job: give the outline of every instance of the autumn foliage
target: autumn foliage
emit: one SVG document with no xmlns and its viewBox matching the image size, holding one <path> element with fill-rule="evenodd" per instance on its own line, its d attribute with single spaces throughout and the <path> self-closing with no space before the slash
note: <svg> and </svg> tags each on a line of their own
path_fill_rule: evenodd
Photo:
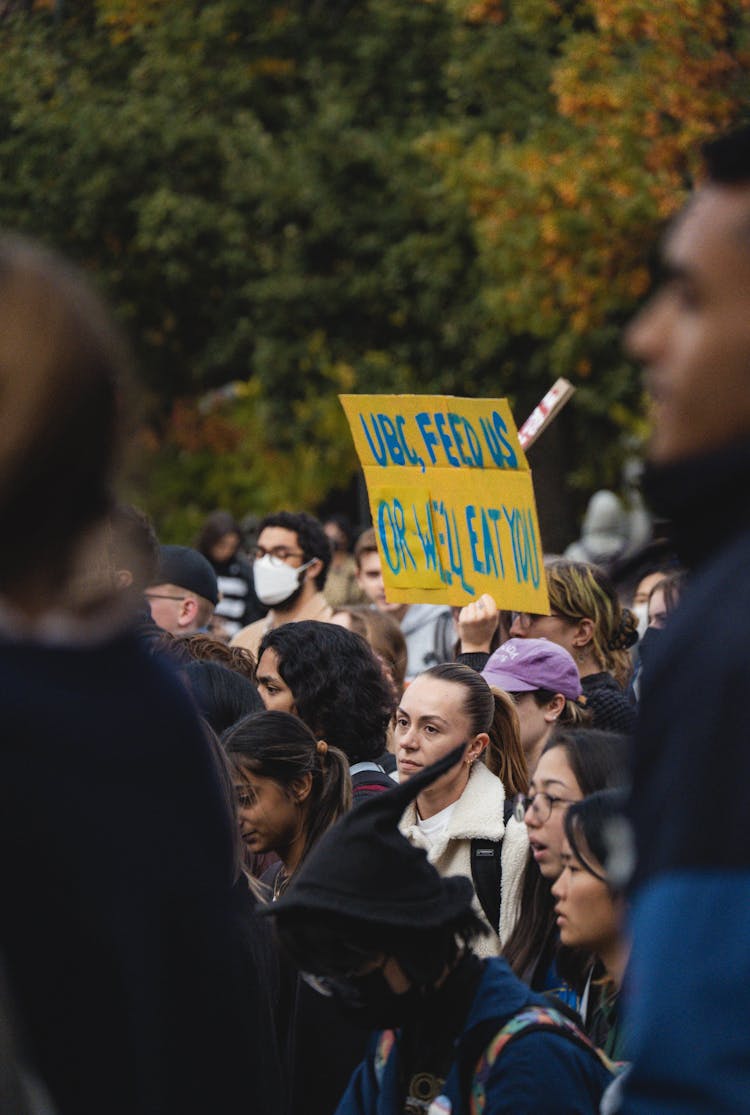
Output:
<svg viewBox="0 0 750 1115">
<path fill-rule="evenodd" d="M 336 397 L 338 391 L 418 391 L 509 396 L 521 420 L 559 373 L 571 377 L 580 389 L 557 431 L 559 479 L 549 501 L 575 511 L 570 492 L 618 482 L 620 465 L 643 431 L 639 376 L 620 351 L 620 329 L 649 289 L 658 237 L 690 188 L 700 140 L 738 120 L 749 97 L 750 0 L 366 0 L 362 3 L 248 0 L 83 0 L 78 4 L 7 5 L 0 20 L 0 223 L 42 236 L 95 272 L 135 339 L 149 406 L 135 491 L 168 535 L 184 536 L 205 511 L 220 502 L 239 513 L 286 504 L 315 508 L 332 488 L 345 486 L 357 465 Z"/>
</svg>

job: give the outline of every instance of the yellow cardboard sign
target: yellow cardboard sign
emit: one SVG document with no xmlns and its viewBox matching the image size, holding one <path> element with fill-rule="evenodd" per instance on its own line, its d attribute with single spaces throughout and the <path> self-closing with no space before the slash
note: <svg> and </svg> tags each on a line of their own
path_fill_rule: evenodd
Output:
<svg viewBox="0 0 750 1115">
<path fill-rule="evenodd" d="M 340 395 L 365 475 L 389 602 L 463 604 L 488 591 L 500 607 L 542 613 L 549 610 L 531 473 L 506 399 L 464 399 L 446 396 L 386 396 Z"/>
</svg>

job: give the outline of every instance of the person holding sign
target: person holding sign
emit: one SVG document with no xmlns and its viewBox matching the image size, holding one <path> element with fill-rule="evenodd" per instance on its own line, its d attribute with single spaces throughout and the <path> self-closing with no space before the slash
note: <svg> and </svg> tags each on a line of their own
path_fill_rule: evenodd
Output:
<svg viewBox="0 0 750 1115">
<path fill-rule="evenodd" d="M 590 563 L 558 559 L 545 566 L 551 614 L 547 615 L 525 612 L 514 612 L 510 635 L 516 638 L 545 638 L 565 648 L 576 662 L 587 707 L 592 713 L 592 726 L 606 731 L 633 732 L 636 711 L 622 689 L 630 674 L 631 666 L 628 650 L 637 640 L 637 624 L 632 612 L 621 607 L 612 583 L 598 567 Z"/>
</svg>

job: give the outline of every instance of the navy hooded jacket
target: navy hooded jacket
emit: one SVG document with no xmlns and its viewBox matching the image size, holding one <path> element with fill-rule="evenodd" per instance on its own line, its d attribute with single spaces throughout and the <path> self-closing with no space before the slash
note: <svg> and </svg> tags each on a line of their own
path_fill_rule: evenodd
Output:
<svg viewBox="0 0 750 1115">
<path fill-rule="evenodd" d="M 563 1035 L 552 1032 L 535 1031 L 523 1034 L 509 1044 L 492 1063 L 485 1085 L 484 1115 L 591 1115 L 599 1111 L 600 1098 L 611 1077 L 596 1055 Z M 460 1070 L 467 1051 L 474 1051 L 475 1043 L 471 1039 L 472 1031 L 492 1019 L 498 1019 L 498 1031 L 511 1016 L 530 1004 L 549 1006 L 549 1001 L 531 991 L 515 976 L 502 958 L 492 958 L 485 962 L 484 972 L 457 1047 L 457 1053 L 442 1092 L 450 1101 L 452 1115 L 470 1115 L 461 1095 Z M 391 1115 L 398 1110 L 399 1050 L 397 1036 L 383 1065 L 383 1035 L 375 1035 L 366 1058 L 355 1072 L 335 1115 Z"/>
<path fill-rule="evenodd" d="M 631 1115 L 733 1115 L 750 1109 L 750 1041 L 746 1022 L 750 997 L 750 755 L 747 696 L 750 691 L 750 512 L 750 442 L 651 473 L 652 504 L 672 519 L 676 550 L 692 572 L 688 587 L 644 676 L 635 761 L 631 812 L 636 840 L 637 868 L 631 894 L 633 947 L 626 989 L 626 1035 L 633 1068 L 626 1081 L 624 1111 Z"/>
</svg>

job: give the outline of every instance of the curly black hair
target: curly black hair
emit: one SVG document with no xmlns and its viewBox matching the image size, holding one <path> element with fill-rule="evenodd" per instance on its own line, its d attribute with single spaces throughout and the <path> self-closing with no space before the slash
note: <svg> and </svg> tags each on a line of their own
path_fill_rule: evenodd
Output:
<svg viewBox="0 0 750 1115">
<path fill-rule="evenodd" d="M 369 645 L 362 637 L 336 625 L 315 621 L 302 621 L 283 625 L 268 631 L 262 640 L 258 652 L 258 661 L 268 648 L 277 654 L 279 673 L 293 694 L 297 713 L 316 735 L 344 752 L 351 762 L 376 760 L 386 750 L 386 731 L 395 707 L 393 689 Z"/>
<path fill-rule="evenodd" d="M 330 541 L 318 519 L 306 512 L 280 511 L 263 517 L 258 527 L 258 537 L 267 526 L 279 527 L 296 533 L 299 546 L 304 556 L 304 563 L 316 558 L 322 562 L 322 568 L 315 578 L 315 584 L 319 591 L 324 587 L 332 557 L 332 551 Z"/>
</svg>

